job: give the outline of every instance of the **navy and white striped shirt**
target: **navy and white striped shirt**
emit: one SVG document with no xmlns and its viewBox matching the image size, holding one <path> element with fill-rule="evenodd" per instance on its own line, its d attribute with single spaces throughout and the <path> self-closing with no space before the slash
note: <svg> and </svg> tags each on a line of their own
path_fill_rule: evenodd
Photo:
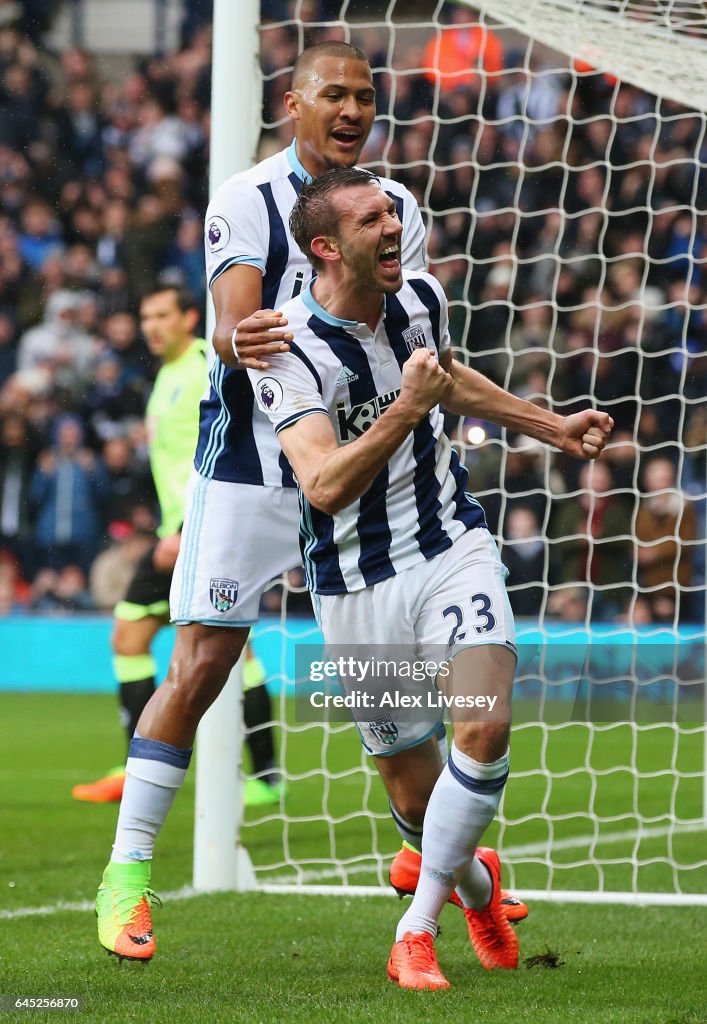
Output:
<svg viewBox="0 0 707 1024">
<path fill-rule="evenodd" d="M 282 306 L 295 339 L 290 352 L 273 357 L 267 371 L 249 371 L 259 406 L 278 432 L 310 414 L 328 414 L 340 446 L 358 439 L 399 395 L 403 365 L 416 348 L 426 347 L 442 355 L 450 348 L 446 297 L 439 283 L 426 273 L 404 271 L 404 285 L 398 293 L 385 295 L 384 311 L 374 333 L 366 325 L 333 317 L 317 303 L 309 287 L 297 298 Z M 483 508 L 466 490 L 467 473 L 443 431 L 442 411 L 436 406 L 411 432 L 370 487 L 358 500 L 334 516 L 319 511 L 300 493 L 301 519 L 300 538 L 308 586 L 318 594 L 339 594 L 363 589 L 444 551 L 469 529 L 486 526 Z"/>
<path fill-rule="evenodd" d="M 235 263 L 256 266 L 263 274 L 262 308 L 279 309 L 311 280 L 312 268 L 290 234 L 288 220 L 292 208 L 307 174 L 296 156 L 295 142 L 287 149 L 228 179 L 214 194 L 207 211 L 205 223 L 206 263 L 209 287 Z M 209 393 L 201 404 L 199 437 L 195 460 L 196 469 L 206 478 L 268 486 L 295 486 L 292 473 L 269 423 L 255 403 L 247 373 L 227 367 L 217 356 L 211 369 Z M 411 269 L 425 269 L 424 226 L 416 200 L 404 186 L 382 177 L 381 186 L 395 200 L 403 227 L 403 265 Z"/>
</svg>

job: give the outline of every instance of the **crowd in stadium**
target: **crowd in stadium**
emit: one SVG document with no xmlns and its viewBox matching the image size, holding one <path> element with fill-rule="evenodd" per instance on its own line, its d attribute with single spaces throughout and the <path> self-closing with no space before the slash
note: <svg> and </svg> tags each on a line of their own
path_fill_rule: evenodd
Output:
<svg viewBox="0 0 707 1024">
<path fill-rule="evenodd" d="M 462 444 L 471 479 L 512 572 L 510 597 L 517 614 L 537 614 L 544 578 L 554 585 L 547 611 L 564 620 L 628 617 L 636 624 L 675 620 L 677 594 L 681 620 L 700 617 L 705 479 L 707 348 L 707 222 L 689 212 L 706 185 L 701 119 L 665 101 L 658 120 L 653 97 L 598 74 L 571 75 L 532 66 L 489 32 L 477 39 L 465 24 L 470 14 L 449 5 L 450 29 L 462 33 L 469 73 L 446 78 L 433 33 L 396 55 L 396 70 L 376 73 L 379 120 L 363 157 L 369 166 L 384 168 L 410 188 L 428 213 L 430 265 L 450 296 L 453 341 L 483 371 L 518 394 L 569 411 L 586 406 L 588 394 L 617 421 L 613 444 L 600 465 L 583 466 L 519 437 L 507 441 L 486 424 L 449 422 L 450 435 Z M 211 41 L 209 25 L 194 20 L 178 53 L 136 61 L 134 71 L 118 82 L 101 78 L 95 58 L 76 47 L 51 55 L 11 17 L 0 23 L 0 611 L 112 608 L 156 525 L 142 414 L 156 369 L 138 329 L 139 294 L 159 282 L 182 284 L 201 297 L 206 291 L 201 223 L 207 200 Z M 265 74 L 263 157 L 291 141 L 281 102 L 302 37 L 292 25 L 277 26 L 292 5 L 263 2 L 262 61 Z M 353 35 L 379 70 L 389 62 L 379 34 L 354 28 Z M 331 3 L 303 5 L 313 21 L 331 14 Z M 306 43 L 343 33 L 335 28 L 308 30 Z M 282 597 L 276 590 L 265 597 L 265 610 L 275 611 Z M 637 600 L 632 580 L 648 590 Z M 308 597 L 299 593 L 298 608 L 307 611 Z"/>
</svg>

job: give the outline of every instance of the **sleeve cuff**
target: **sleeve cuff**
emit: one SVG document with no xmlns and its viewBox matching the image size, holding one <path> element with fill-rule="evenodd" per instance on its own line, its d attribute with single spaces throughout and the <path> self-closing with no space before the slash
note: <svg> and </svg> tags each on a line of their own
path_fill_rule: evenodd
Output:
<svg viewBox="0 0 707 1024">
<path fill-rule="evenodd" d="M 239 256 L 237 257 L 231 257 L 223 261 L 214 271 L 209 280 L 209 288 L 211 289 L 216 280 L 227 270 L 232 266 L 242 264 L 253 266 L 265 274 L 265 262 L 261 257 L 253 256 Z"/>
<path fill-rule="evenodd" d="M 323 408 L 314 408 L 298 412 L 289 416 L 275 426 L 275 432 L 278 433 L 283 429 L 290 426 L 305 417 L 314 414 L 323 414 L 328 416 L 327 410 Z"/>
</svg>

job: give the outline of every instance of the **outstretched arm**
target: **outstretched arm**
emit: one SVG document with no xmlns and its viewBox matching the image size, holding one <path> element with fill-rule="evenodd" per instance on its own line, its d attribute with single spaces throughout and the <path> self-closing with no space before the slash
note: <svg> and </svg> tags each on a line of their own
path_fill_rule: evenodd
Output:
<svg viewBox="0 0 707 1024">
<path fill-rule="evenodd" d="M 603 449 L 613 426 L 613 420 L 607 413 L 590 409 L 564 417 L 519 398 L 500 388 L 481 374 L 452 358 L 451 352 L 441 356 L 441 363 L 450 374 L 453 383 L 443 401 L 445 408 L 459 415 L 477 417 L 517 431 L 542 441 L 578 458 L 596 459 Z"/>
</svg>

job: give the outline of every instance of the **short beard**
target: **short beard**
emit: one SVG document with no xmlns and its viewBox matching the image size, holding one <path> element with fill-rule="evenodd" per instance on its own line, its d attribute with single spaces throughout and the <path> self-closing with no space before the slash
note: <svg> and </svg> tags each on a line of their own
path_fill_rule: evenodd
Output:
<svg viewBox="0 0 707 1024">
<path fill-rule="evenodd" d="M 347 264 L 351 268 L 362 272 L 358 285 L 361 290 L 368 290 L 381 295 L 396 293 L 401 289 L 403 283 L 402 272 L 396 281 L 384 282 L 377 277 L 374 270 L 365 258 L 353 253 L 349 247 L 342 244 L 340 250 Z"/>
</svg>

